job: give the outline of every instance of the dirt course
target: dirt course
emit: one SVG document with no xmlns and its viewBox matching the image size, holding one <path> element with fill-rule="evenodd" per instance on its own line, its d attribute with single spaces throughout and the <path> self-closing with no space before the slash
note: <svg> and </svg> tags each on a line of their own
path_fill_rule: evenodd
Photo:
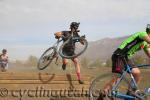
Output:
<svg viewBox="0 0 150 100">
<path fill-rule="evenodd" d="M 101 68 L 94 69 L 90 69 L 82 71 L 82 79 L 84 80 L 84 84 L 80 84 L 78 83 L 76 75 L 72 70 L 68 69 L 69 70 L 69 74 L 67 74 L 67 72 L 56 71 L 55 74 L 51 74 L 44 72 L 26 72 L 28 71 L 22 72 L 24 71 L 12 72 L 9 71 L 5 72 L 0 72 L 0 100 L 88 100 L 88 94 L 89 96 L 88 90 L 91 83 L 95 76 L 101 75 L 105 73 L 110 73 L 111 69 L 110 68 L 106 68 L 100 67 Z M 149 84 L 149 75 L 150 69 L 141 69 L 142 73 L 142 80 L 139 85 L 140 89 L 145 89 Z"/>
<path fill-rule="evenodd" d="M 6 72 L 2 73 L 1 71 L 0 76 L 0 100 L 41 100 L 82 100 L 87 100 L 88 93 L 88 89 L 91 81 L 91 77 L 88 75 L 83 75 L 82 77 L 84 81 L 84 84 L 79 84 L 76 78 L 76 75 L 73 74 L 59 75 L 44 73 L 16 73 Z"/>
</svg>

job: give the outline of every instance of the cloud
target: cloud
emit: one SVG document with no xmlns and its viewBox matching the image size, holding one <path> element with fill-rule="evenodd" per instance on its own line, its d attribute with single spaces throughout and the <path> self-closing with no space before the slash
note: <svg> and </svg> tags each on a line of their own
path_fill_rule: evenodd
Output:
<svg viewBox="0 0 150 100">
<path fill-rule="evenodd" d="M 74 20 L 78 20 L 87 21 L 87 20 L 92 21 L 98 21 L 96 20 L 103 21 L 109 21 L 115 19 L 128 19 L 135 20 L 142 19 L 145 17 L 150 15 L 149 13 L 150 13 L 149 7 L 150 1 L 148 0 L 41 0 L 12 0 L 5 0 L 0 3 L 0 9 L 1 21 L 4 22 L 8 22 L 4 24 L 12 24 L 16 24 L 12 22 L 20 23 L 24 22 L 25 23 L 44 22 L 49 21 L 54 22 Z"/>
<path fill-rule="evenodd" d="M 135 23 L 135 24 L 140 22 L 143 24 L 148 23 L 150 14 L 150 7 L 149 9 L 150 0 L 41 0 L 2 0 L 0 3 L 0 34 L 32 34 L 49 34 L 49 31 L 54 32 L 60 30 L 67 29 L 68 25 L 71 21 L 79 21 L 83 23 L 86 27 L 103 27 L 103 25 L 106 29 L 108 24 L 113 24 L 120 23 L 118 24 L 131 23 Z M 92 29 L 93 33 L 101 30 L 93 30 Z M 88 31 L 92 31 L 87 28 L 88 29 L 84 28 Z"/>
<path fill-rule="evenodd" d="M 54 32 L 63 30 L 69 28 L 69 23 L 72 21 L 77 21 L 81 22 L 80 28 L 82 34 L 86 34 L 89 40 L 96 40 L 108 36 L 120 36 L 125 33 L 130 34 L 138 30 L 143 30 L 148 22 L 150 22 L 149 15 L 150 17 L 150 0 L 0 0 L 0 36 L 1 38 L 0 43 L 1 47 L 6 47 L 13 51 L 11 53 L 15 57 L 20 57 L 15 55 L 20 55 L 21 58 L 25 55 L 29 54 L 29 52 L 26 54 L 21 54 L 23 53 L 18 54 L 14 51 L 31 50 L 37 48 L 40 53 L 42 47 L 42 43 L 44 45 L 54 41 L 52 34 Z M 40 45 L 41 47 L 37 47 L 33 45 Z M 11 47 L 14 46 L 15 48 Z"/>
</svg>

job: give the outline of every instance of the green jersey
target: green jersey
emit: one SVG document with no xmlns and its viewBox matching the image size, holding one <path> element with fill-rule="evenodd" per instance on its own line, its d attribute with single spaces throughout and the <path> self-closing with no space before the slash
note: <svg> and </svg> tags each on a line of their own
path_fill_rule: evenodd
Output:
<svg viewBox="0 0 150 100">
<path fill-rule="evenodd" d="M 138 32 L 134 34 L 121 43 L 120 47 L 119 45 L 119 50 L 120 48 L 122 52 L 120 53 L 127 55 L 128 58 L 132 57 L 136 52 L 142 49 L 146 50 L 150 50 L 150 45 L 145 41 L 143 39 L 144 36 L 148 36 L 147 32 Z"/>
</svg>

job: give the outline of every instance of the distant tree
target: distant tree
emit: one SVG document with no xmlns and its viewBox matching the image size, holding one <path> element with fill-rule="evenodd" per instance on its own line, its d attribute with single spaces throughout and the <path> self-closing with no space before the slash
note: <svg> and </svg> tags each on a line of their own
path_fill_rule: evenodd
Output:
<svg viewBox="0 0 150 100">
<path fill-rule="evenodd" d="M 13 63 L 17 66 L 24 66 L 24 63 L 22 61 L 18 60 L 17 60 Z"/>
<path fill-rule="evenodd" d="M 106 67 L 111 67 L 112 66 L 112 62 L 111 59 L 107 59 L 106 63 Z"/>
<path fill-rule="evenodd" d="M 85 57 L 81 59 L 81 66 L 85 68 L 87 68 L 89 63 L 89 62 L 88 58 Z"/>
<path fill-rule="evenodd" d="M 30 55 L 27 60 L 26 63 L 26 65 L 31 66 L 37 66 L 38 58 L 36 56 Z"/>
<path fill-rule="evenodd" d="M 97 60 L 93 61 L 94 62 L 90 64 L 90 67 L 100 67 L 102 64 L 100 60 L 101 59 L 95 59 Z"/>
<path fill-rule="evenodd" d="M 146 58 L 143 56 L 139 55 L 135 55 L 133 59 L 134 59 L 135 63 L 138 64 L 146 63 Z"/>
</svg>

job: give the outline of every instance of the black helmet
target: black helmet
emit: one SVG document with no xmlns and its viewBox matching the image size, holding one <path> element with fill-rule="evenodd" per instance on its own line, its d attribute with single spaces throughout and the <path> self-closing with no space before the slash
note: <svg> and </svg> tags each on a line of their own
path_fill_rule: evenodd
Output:
<svg viewBox="0 0 150 100">
<path fill-rule="evenodd" d="M 150 24 L 147 24 L 146 31 L 148 33 L 150 33 Z"/>
<path fill-rule="evenodd" d="M 74 28 L 75 29 L 77 30 L 79 26 L 80 23 L 74 22 L 73 21 L 70 25 L 70 29 Z"/>
<path fill-rule="evenodd" d="M 3 49 L 2 52 L 5 53 L 8 51 L 5 49 Z"/>
</svg>

